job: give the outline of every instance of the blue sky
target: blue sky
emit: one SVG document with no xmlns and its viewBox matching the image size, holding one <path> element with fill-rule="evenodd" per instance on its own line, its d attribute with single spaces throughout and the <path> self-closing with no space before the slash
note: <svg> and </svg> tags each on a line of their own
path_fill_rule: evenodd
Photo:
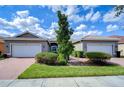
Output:
<svg viewBox="0 0 124 93">
<path fill-rule="evenodd" d="M 79 39 L 87 35 L 99 35 L 103 36 L 118 35 L 124 35 L 123 27 L 124 19 L 124 14 L 122 14 L 118 17 L 113 16 L 115 15 L 114 6 L 45 6 L 41 5 L 43 6 L 0 6 L 0 36 L 13 36 L 17 34 L 21 33 L 25 31 L 29 31 L 38 35 L 42 37 L 51 39 L 55 39 L 56 34 L 55 31 L 58 27 L 57 23 L 58 19 L 56 13 L 56 11 L 60 10 L 67 15 L 68 15 L 68 20 L 70 24 L 70 27 L 74 29 L 74 34 L 72 35 L 72 39 Z"/>
</svg>

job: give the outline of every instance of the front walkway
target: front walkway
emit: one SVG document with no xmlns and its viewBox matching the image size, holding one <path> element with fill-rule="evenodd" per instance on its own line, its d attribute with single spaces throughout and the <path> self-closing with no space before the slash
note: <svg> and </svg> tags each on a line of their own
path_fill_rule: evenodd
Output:
<svg viewBox="0 0 124 93">
<path fill-rule="evenodd" d="M 29 79 L 13 80 L 0 80 L 0 87 L 124 87 L 124 76 L 100 76 L 98 77 L 81 77 L 65 78 L 49 78 L 33 79 Z"/>
<path fill-rule="evenodd" d="M 31 65 L 35 62 L 34 58 L 7 58 L 9 59 L 1 60 L 0 63 L 0 80 L 7 79 L 16 79 L 18 76 L 19 75 Z"/>
</svg>

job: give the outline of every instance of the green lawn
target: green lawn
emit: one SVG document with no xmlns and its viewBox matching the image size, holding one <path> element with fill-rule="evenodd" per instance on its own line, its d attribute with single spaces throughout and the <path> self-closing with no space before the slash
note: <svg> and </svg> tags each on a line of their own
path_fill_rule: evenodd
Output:
<svg viewBox="0 0 124 93">
<path fill-rule="evenodd" d="M 6 59 L 4 58 L 0 58 L 0 60 Z"/>
<path fill-rule="evenodd" d="M 19 79 L 38 78 L 45 78 L 60 77 L 74 77 L 89 76 L 102 76 L 106 75 L 104 76 L 109 75 L 124 75 L 124 67 L 118 66 L 51 66 L 38 64 L 34 64 L 32 65 L 18 77 Z"/>
</svg>

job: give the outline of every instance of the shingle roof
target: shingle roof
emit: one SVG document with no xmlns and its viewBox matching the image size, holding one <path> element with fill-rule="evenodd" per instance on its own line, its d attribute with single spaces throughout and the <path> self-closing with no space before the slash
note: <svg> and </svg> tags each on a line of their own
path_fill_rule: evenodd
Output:
<svg viewBox="0 0 124 93">
<path fill-rule="evenodd" d="M 105 36 L 94 36 L 88 35 L 90 36 L 86 36 L 84 37 L 80 40 L 72 42 L 74 43 L 78 42 L 82 40 L 84 41 L 119 41 L 119 38 L 113 38 Z"/>
<path fill-rule="evenodd" d="M 118 38 L 114 38 L 103 36 L 87 36 L 81 39 L 84 40 L 107 40 L 118 41 L 119 39 Z"/>
<path fill-rule="evenodd" d="M 119 40 L 120 38 L 119 43 L 124 43 L 124 36 L 118 36 L 114 35 L 116 36 L 111 36 L 109 37 L 115 38 L 119 38 Z"/>
<path fill-rule="evenodd" d="M 25 32 L 18 34 L 12 37 L 7 37 L 3 39 L 6 40 L 36 40 L 47 41 L 47 39 L 41 37 L 36 34 L 33 33 L 28 31 L 25 31 Z M 35 36 L 38 38 L 31 38 L 19 37 L 18 36 L 25 34 L 27 33 Z"/>
</svg>

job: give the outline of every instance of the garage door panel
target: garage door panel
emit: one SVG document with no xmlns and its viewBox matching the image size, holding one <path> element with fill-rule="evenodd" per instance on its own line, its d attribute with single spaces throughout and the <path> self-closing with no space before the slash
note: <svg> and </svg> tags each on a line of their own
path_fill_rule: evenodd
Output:
<svg viewBox="0 0 124 93">
<path fill-rule="evenodd" d="M 101 45 L 93 44 L 95 45 L 89 44 L 87 46 L 87 52 L 102 52 L 107 53 L 112 55 L 112 45 Z"/>
<path fill-rule="evenodd" d="M 12 46 L 12 56 L 15 57 L 33 57 L 39 52 L 41 52 L 41 45 L 39 44 L 15 44 L 13 45 Z"/>
</svg>

